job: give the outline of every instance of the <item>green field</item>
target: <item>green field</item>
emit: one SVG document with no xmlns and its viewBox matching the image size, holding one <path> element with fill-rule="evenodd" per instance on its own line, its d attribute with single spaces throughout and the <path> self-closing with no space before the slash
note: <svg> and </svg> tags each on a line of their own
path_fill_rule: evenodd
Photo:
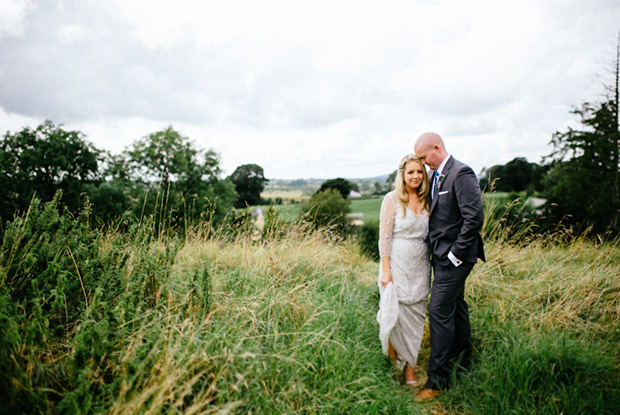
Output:
<svg viewBox="0 0 620 415">
<path fill-rule="evenodd" d="M 379 220 L 380 209 L 382 198 L 364 198 L 360 199 L 351 199 L 351 213 L 360 213 L 364 214 L 364 221 L 373 220 Z M 298 220 L 301 204 L 287 204 L 285 205 L 275 205 L 274 207 L 281 213 L 284 220 L 288 222 Z M 263 212 L 268 206 L 262 206 Z"/>
<path fill-rule="evenodd" d="M 379 221 L 381 205 L 383 198 L 379 196 L 370 198 L 350 199 L 351 205 L 351 213 L 362 213 L 364 221 Z M 284 220 L 289 222 L 298 220 L 301 204 L 298 203 L 294 204 L 289 203 L 285 205 L 277 205 L 273 206 L 282 214 Z M 494 209 L 502 209 L 504 205 L 510 202 L 507 193 L 484 193 L 485 204 L 488 206 L 493 205 Z M 519 195 L 525 199 L 527 195 Z M 263 205 L 263 210 L 269 206 Z"/>
<path fill-rule="evenodd" d="M 343 414 L 614 414 L 620 404 L 619 350 L 620 334 L 620 249 L 617 242 L 603 244 L 578 238 L 539 239 L 516 244 L 487 226 L 487 262 L 478 264 L 468 281 L 466 293 L 470 306 L 475 354 L 469 376 L 456 382 L 450 391 L 431 404 L 422 405 L 412 402 L 413 389 L 400 385 L 386 357 L 382 356 L 375 317 L 378 304 L 376 280 L 377 264 L 362 256 L 354 242 L 293 227 L 285 237 L 261 241 L 248 236 L 202 230 L 185 236 L 154 234 L 148 222 L 127 230 L 103 232 L 69 216 L 60 217 L 54 206 L 43 211 L 33 207 L 28 218 L 8 226 L 1 253 L 0 290 L 2 345 L 0 349 L 0 376 L 6 413 L 120 413 Z M 418 364 L 417 374 L 422 379 L 430 348 L 426 332 Z M 356 205 L 370 213 L 375 209 L 369 202 Z"/>
<path fill-rule="evenodd" d="M 351 199 L 351 213 L 362 213 L 364 216 L 364 221 L 374 220 L 378 221 L 379 219 L 381 204 L 383 198 L 379 197 L 378 198 L 360 199 Z"/>
<path fill-rule="evenodd" d="M 293 204 L 289 203 L 290 204 L 274 205 L 272 206 L 281 214 L 284 221 L 289 222 L 293 222 L 299 219 L 299 215 L 300 209 L 302 205 L 298 203 Z M 263 213 L 270 205 L 262 205 Z M 253 209 L 253 207 L 249 209 Z"/>
<path fill-rule="evenodd" d="M 261 193 L 261 198 L 266 199 L 270 198 L 275 200 L 276 198 L 280 198 L 286 200 L 299 202 L 308 199 L 309 197 L 304 195 L 302 190 L 276 189 L 270 189 Z"/>
</svg>

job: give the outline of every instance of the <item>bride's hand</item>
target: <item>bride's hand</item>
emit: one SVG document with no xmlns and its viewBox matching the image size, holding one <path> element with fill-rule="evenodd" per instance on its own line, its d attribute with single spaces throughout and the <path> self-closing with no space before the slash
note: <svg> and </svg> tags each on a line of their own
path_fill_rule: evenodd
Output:
<svg viewBox="0 0 620 415">
<path fill-rule="evenodd" d="M 393 282 L 391 272 L 384 272 L 380 281 L 381 285 L 384 287 L 386 287 L 389 282 Z"/>
</svg>

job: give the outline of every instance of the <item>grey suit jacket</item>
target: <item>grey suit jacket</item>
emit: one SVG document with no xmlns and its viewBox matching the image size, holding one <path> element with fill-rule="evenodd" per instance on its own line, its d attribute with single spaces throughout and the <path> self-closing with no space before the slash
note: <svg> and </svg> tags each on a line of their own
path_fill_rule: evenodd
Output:
<svg viewBox="0 0 620 415">
<path fill-rule="evenodd" d="M 450 251 L 460 260 L 475 263 L 478 258 L 485 260 L 482 238 L 480 234 L 484 219 L 482 200 L 480 188 L 476 176 L 471 168 L 450 156 L 443 170 L 439 188 L 431 202 L 429 224 L 429 238 L 432 257 L 434 262 L 446 265 L 450 263 L 447 255 Z M 431 171 L 431 179 L 435 172 Z"/>
</svg>

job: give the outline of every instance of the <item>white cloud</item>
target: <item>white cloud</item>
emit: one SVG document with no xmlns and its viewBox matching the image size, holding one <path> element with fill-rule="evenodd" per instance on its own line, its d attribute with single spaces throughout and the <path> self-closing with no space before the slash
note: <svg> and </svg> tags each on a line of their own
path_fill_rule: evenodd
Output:
<svg viewBox="0 0 620 415">
<path fill-rule="evenodd" d="M 19 37 L 23 36 L 25 27 L 25 19 L 28 13 L 32 8 L 32 2 L 29 0 L 0 0 L 0 39 L 7 37 Z"/>
<path fill-rule="evenodd" d="M 416 136 L 431 129 L 443 134 L 452 152 L 479 171 L 482 167 L 505 162 L 517 156 L 526 156 L 532 161 L 549 152 L 548 142 L 553 132 L 575 121 L 569 110 L 580 102 L 600 98 L 601 86 L 596 77 L 613 58 L 620 11 L 615 0 L 515 1 L 329 1 L 175 1 L 119 0 L 99 2 L 68 0 L 29 4 L 23 13 L 12 13 L 12 25 L 21 38 L 6 36 L 0 24 L 0 123 L 14 129 L 21 119 L 42 120 L 46 118 L 82 130 L 98 145 L 117 152 L 136 139 L 171 124 L 200 145 L 220 152 L 227 173 L 242 163 L 259 163 L 269 177 L 350 177 L 373 176 L 390 172 L 403 154 L 411 152 Z"/>
<path fill-rule="evenodd" d="M 76 24 L 70 24 L 61 26 L 58 30 L 58 40 L 61 44 L 65 45 L 80 44 L 84 43 L 88 41 L 88 32 L 87 28 L 82 25 Z"/>
</svg>

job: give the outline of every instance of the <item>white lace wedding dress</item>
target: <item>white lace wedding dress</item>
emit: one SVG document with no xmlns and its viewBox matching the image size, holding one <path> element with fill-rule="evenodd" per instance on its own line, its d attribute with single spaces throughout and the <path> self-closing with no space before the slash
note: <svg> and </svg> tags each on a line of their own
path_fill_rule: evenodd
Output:
<svg viewBox="0 0 620 415">
<path fill-rule="evenodd" d="M 399 203 L 397 193 L 393 191 L 385 196 L 381 207 L 379 245 L 380 257 L 389 256 L 393 283 L 389 283 L 385 289 L 380 282 L 383 272 L 381 265 L 379 270 L 380 306 L 377 317 L 380 327 L 379 335 L 384 353 L 388 353 L 388 338 L 397 354 L 397 367 L 402 369 L 407 363 L 415 367 L 422 338 L 427 300 L 430 290 L 430 264 L 427 240 L 428 230 L 428 211 L 417 215 L 406 207 L 403 215 L 403 206 Z"/>
</svg>

